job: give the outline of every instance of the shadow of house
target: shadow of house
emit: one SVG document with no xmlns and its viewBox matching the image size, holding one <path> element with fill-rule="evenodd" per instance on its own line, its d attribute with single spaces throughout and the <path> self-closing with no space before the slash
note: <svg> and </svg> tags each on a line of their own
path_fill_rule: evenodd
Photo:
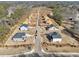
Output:
<svg viewBox="0 0 79 59">
<path fill-rule="evenodd" d="M 52 40 L 52 37 L 50 35 L 46 34 L 47 39 L 48 37 L 49 42 L 53 41 Z"/>
</svg>

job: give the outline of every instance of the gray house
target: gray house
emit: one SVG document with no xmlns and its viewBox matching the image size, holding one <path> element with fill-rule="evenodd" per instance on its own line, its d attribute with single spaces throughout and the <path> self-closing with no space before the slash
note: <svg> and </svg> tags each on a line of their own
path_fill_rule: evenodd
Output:
<svg viewBox="0 0 79 59">
<path fill-rule="evenodd" d="M 61 42 L 62 40 L 62 39 L 61 35 L 57 32 L 52 32 L 48 34 L 47 33 L 47 37 L 50 42 Z"/>
<path fill-rule="evenodd" d="M 12 38 L 13 41 L 25 41 L 26 39 L 26 38 L 25 34 L 26 36 L 25 32 L 19 32 L 15 34 Z"/>
</svg>

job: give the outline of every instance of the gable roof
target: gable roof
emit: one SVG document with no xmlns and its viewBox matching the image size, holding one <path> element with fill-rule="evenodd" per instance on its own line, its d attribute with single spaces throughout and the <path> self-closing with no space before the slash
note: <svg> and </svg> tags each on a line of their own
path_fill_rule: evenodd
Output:
<svg viewBox="0 0 79 59">
<path fill-rule="evenodd" d="M 20 33 L 16 33 L 13 37 L 14 38 L 23 38 L 24 35 L 25 37 L 25 32 L 18 32 Z"/>
<path fill-rule="evenodd" d="M 61 38 L 61 35 L 60 34 L 56 32 L 53 32 L 48 34 L 49 35 L 53 38 Z"/>
<path fill-rule="evenodd" d="M 48 25 L 46 28 L 47 31 L 48 29 L 53 27 L 58 28 L 56 25 L 50 24 L 52 25 Z"/>
</svg>

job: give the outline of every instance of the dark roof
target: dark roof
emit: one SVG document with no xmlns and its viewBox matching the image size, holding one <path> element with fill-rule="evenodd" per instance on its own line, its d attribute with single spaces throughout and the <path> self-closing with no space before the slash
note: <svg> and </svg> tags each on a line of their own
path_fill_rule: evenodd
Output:
<svg viewBox="0 0 79 59">
<path fill-rule="evenodd" d="M 46 27 L 46 31 L 47 30 L 52 27 L 53 27 L 53 25 L 49 25 Z"/>
<path fill-rule="evenodd" d="M 26 35 L 25 34 L 24 32 L 18 32 L 20 33 L 16 33 L 13 37 L 14 38 L 21 38 Z"/>
<path fill-rule="evenodd" d="M 53 38 L 61 38 L 61 35 L 60 34 L 56 32 L 52 32 L 52 33 L 47 34 Z"/>
<path fill-rule="evenodd" d="M 27 24 L 23 24 L 19 27 L 25 26 L 23 27 L 28 27 L 28 25 Z"/>
<path fill-rule="evenodd" d="M 58 33 L 54 32 L 53 34 L 52 32 L 52 38 L 61 38 L 61 35 Z"/>
</svg>

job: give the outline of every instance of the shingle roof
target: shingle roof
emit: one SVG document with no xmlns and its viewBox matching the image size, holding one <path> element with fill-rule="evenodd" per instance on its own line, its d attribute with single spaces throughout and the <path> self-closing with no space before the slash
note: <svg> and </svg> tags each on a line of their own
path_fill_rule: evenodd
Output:
<svg viewBox="0 0 79 59">
<path fill-rule="evenodd" d="M 55 32 L 51 33 L 48 34 L 53 38 L 61 38 L 61 35 L 59 33 Z"/>
<path fill-rule="evenodd" d="M 59 28 L 55 25 L 51 24 L 52 25 L 48 25 L 46 28 L 46 30 L 47 30 L 52 27 Z"/>
<path fill-rule="evenodd" d="M 25 34 L 24 32 L 18 32 L 20 33 L 16 33 L 13 37 L 14 38 L 21 38 L 26 35 Z"/>
</svg>

